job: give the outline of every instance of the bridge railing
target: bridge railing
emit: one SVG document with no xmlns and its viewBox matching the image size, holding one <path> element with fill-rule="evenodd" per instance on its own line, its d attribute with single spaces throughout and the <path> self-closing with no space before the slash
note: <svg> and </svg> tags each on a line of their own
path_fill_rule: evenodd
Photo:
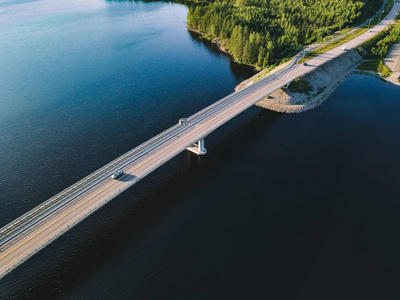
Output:
<svg viewBox="0 0 400 300">
<path fill-rule="evenodd" d="M 48 208 L 52 207 L 58 203 L 64 201 L 70 197 L 77 194 L 83 187 L 87 188 L 87 183 L 92 181 L 95 184 L 111 175 L 121 164 L 123 162 L 127 159 L 138 154 L 142 151 L 161 140 L 170 135 L 183 126 L 183 125 L 176 124 L 152 138 L 136 147 L 112 161 L 106 165 L 85 177 L 76 183 L 52 197 L 11 222 L 0 228 L 0 246 L 4 245 L 10 238 L 10 234 L 12 235 L 18 228 L 22 227 L 36 218 L 40 217 Z"/>
</svg>

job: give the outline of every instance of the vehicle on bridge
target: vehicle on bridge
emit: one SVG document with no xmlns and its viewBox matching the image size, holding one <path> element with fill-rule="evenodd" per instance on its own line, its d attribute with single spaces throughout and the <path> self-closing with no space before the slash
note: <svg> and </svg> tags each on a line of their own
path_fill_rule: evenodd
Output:
<svg viewBox="0 0 400 300">
<path fill-rule="evenodd" d="M 112 180 L 113 179 L 116 179 L 122 175 L 124 174 L 123 170 L 119 170 L 117 171 L 111 175 Z"/>
</svg>

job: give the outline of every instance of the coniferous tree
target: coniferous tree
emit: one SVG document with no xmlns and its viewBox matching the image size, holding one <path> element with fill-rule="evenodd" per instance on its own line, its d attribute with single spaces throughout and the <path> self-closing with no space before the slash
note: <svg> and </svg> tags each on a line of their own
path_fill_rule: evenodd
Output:
<svg viewBox="0 0 400 300">
<path fill-rule="evenodd" d="M 211 36 L 224 39 L 231 53 L 237 61 L 256 65 L 261 67 L 279 62 L 283 58 L 296 53 L 306 44 L 323 41 L 325 37 L 347 26 L 354 24 L 371 15 L 381 6 L 383 0 L 209 0 L 200 4 L 190 6 L 187 21 L 189 27 Z"/>
</svg>

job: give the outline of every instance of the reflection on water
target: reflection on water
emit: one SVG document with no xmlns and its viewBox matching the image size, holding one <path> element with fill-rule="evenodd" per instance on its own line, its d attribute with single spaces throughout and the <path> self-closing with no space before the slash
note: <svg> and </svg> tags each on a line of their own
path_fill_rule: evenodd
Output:
<svg viewBox="0 0 400 300">
<path fill-rule="evenodd" d="M 399 294 L 400 245 L 395 238 L 400 228 L 398 160 L 400 149 L 399 88 L 371 77 L 356 75 L 347 79 L 323 105 L 307 113 L 287 115 L 252 107 L 206 138 L 207 156 L 199 157 L 184 152 L 111 202 L 33 257 L 0 282 L 0 298 L 147 299 L 180 298 L 255 299 L 342 299 L 344 291 L 353 298 L 391 299 Z M 87 174 L 175 123 L 231 92 L 239 82 L 252 74 L 252 70 L 236 65 L 214 45 L 185 30 L 186 6 L 168 3 L 138 2 L 122 3 L 102 2 L 103 6 L 67 14 L 60 18 L 46 18 L 24 25 L 30 30 L 9 26 L 0 37 L 1 126 L 0 133 L 0 206 L 0 227 Z M 53 62 L 64 61 L 62 65 L 48 63 L 49 58 Z"/>
<path fill-rule="evenodd" d="M 89 11 L 84 4 L 82 10 L 71 14 L 62 12 L 65 3 L 61 3 L 56 15 L 50 18 L 40 10 L 35 15 L 36 21 L 29 20 L 23 26 L 24 30 L 11 24 L 5 29 L 6 34 L 0 36 L 0 83 L 0 110 L 2 114 L 0 121 L 0 161 L 3 171 L 0 175 L 0 188 L 3 192 L 2 204 L 8 209 L 0 211 L 0 227 L 101 166 L 177 122 L 180 117 L 190 115 L 231 92 L 240 81 L 253 74 L 251 68 L 240 76 L 231 73 L 228 66 L 232 63 L 228 56 L 216 56 L 212 49 L 201 43 L 194 42 L 184 26 L 187 10 L 185 6 L 169 3 L 135 3 L 109 3 L 100 9 L 96 4 Z M 2 8 L 12 20 L 17 4 Z M 30 6 L 33 12 L 37 5 L 35 1 Z M 46 0 L 42 0 L 43 6 L 50 5 Z M 19 178 L 25 178 L 22 184 Z"/>
<path fill-rule="evenodd" d="M 245 79 L 243 78 L 248 78 L 254 75 L 255 71 L 253 68 L 245 65 L 235 63 L 231 56 L 228 54 L 220 51 L 218 45 L 204 38 L 200 35 L 199 34 L 192 31 L 188 31 L 188 35 L 189 34 L 193 40 L 193 41 L 199 45 L 206 45 L 204 46 L 212 52 L 216 57 L 225 56 L 229 58 L 230 60 L 230 68 L 232 72 L 235 76 L 238 81 L 242 81 Z"/>
</svg>

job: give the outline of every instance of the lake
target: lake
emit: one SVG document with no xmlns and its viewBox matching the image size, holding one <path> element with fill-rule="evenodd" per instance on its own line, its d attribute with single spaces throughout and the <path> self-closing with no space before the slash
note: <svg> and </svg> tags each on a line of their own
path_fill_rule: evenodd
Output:
<svg viewBox="0 0 400 300">
<path fill-rule="evenodd" d="M 398 157 L 400 150 L 400 88 L 367 75 L 351 75 L 319 108 L 300 114 L 280 114 L 253 106 L 206 138 L 207 155 L 199 158 L 185 151 L 82 222 L 0 281 L 0 298 L 134 299 L 328 299 L 349 298 L 392 299 L 399 295 L 400 268 L 398 232 L 400 228 L 400 161 Z M 185 21 L 188 9 L 185 5 L 163 2 L 37 0 L 33 1 L 4 1 L 0 3 L 0 213 L 0 227 L 7 223 L 103 165 L 177 122 L 179 118 L 188 116 L 232 92 L 237 84 L 255 73 L 251 68 L 236 64 L 215 46 L 186 30 Z"/>
</svg>

